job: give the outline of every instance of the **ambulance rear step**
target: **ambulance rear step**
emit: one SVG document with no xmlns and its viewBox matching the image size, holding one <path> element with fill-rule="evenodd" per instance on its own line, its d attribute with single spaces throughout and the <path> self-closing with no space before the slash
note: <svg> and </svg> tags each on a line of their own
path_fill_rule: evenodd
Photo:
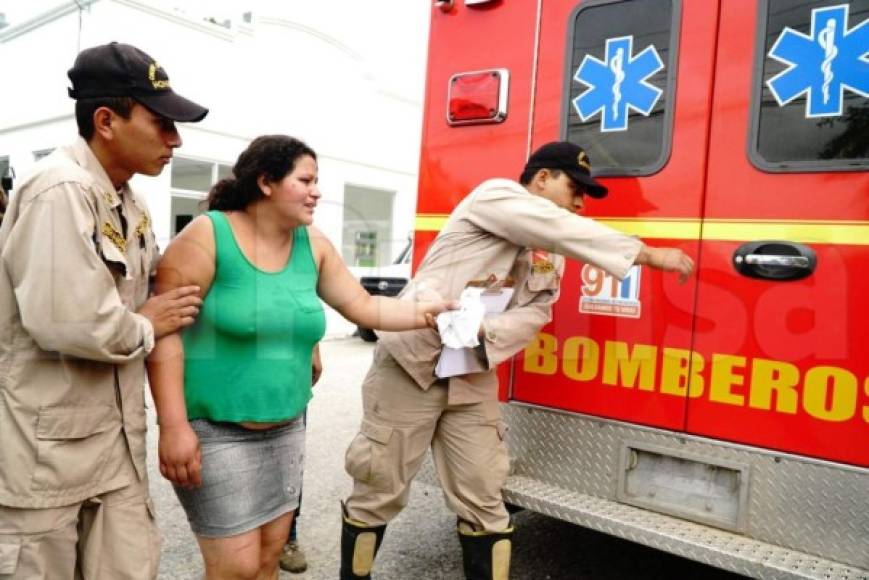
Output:
<svg viewBox="0 0 869 580">
<path fill-rule="evenodd" d="M 511 457 L 511 474 L 503 491 L 506 502 L 727 570 L 757 578 L 869 579 L 869 513 L 865 503 L 869 493 L 869 469 L 853 466 L 518 402 L 502 405 Z"/>
<path fill-rule="evenodd" d="M 748 538 L 737 534 L 612 501 L 574 492 L 524 476 L 510 476 L 504 490 L 505 501 L 553 517 L 696 561 L 758 579 L 785 579 L 864 580 L 869 578 L 869 571 L 863 570 Z"/>
</svg>

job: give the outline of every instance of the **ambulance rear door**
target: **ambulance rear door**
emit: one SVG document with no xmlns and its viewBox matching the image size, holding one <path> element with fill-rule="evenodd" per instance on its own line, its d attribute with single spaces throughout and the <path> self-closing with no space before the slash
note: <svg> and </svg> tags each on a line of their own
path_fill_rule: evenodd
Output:
<svg viewBox="0 0 869 580">
<path fill-rule="evenodd" d="M 586 147 L 595 175 L 611 189 L 604 200 L 587 199 L 585 214 L 628 233 L 641 236 L 647 244 L 679 247 L 695 258 L 699 253 L 700 226 L 704 200 L 705 170 L 719 7 L 716 1 L 641 0 L 609 1 L 546 0 L 542 2 L 532 133 L 534 146 L 563 137 Z M 511 400 L 674 430 L 685 428 L 689 369 L 692 350 L 696 277 L 681 286 L 673 276 L 636 266 L 621 283 L 592 265 L 568 261 L 552 323 L 545 327 L 535 342 L 514 361 Z"/>
<path fill-rule="evenodd" d="M 646 0 L 587 2 L 548 0 L 542 2 L 532 133 L 534 146 L 561 136 L 586 146 L 596 172 L 613 192 L 605 201 L 589 200 L 587 213 L 652 245 L 678 245 L 698 260 L 698 276 L 686 285 L 644 267 L 619 283 L 590 265 L 569 263 L 553 321 L 514 363 L 510 397 L 517 401 L 674 430 L 763 448 L 862 466 L 869 461 L 869 334 L 869 274 L 869 164 L 869 0 L 756 0 L 741 2 Z"/>
<path fill-rule="evenodd" d="M 869 244 L 869 1 L 758 0 L 750 2 L 721 2 L 703 226 L 692 368 L 693 382 L 687 410 L 687 432 L 837 462 L 869 466 Z"/>
</svg>

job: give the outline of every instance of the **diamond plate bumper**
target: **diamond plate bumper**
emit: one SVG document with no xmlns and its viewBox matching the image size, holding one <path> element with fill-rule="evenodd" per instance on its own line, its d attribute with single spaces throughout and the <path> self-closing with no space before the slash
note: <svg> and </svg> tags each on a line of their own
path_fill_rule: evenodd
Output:
<svg viewBox="0 0 869 580">
<path fill-rule="evenodd" d="M 869 579 L 869 470 L 823 462 L 585 416 L 517 404 L 503 406 L 509 429 L 508 438 L 512 459 L 512 474 L 503 490 L 506 502 L 724 569 L 758 578 Z M 671 450 L 674 456 L 704 457 L 713 462 L 731 462 L 748 466 L 749 478 L 744 533 L 735 533 L 617 502 L 621 451 L 630 443 Z"/>
</svg>

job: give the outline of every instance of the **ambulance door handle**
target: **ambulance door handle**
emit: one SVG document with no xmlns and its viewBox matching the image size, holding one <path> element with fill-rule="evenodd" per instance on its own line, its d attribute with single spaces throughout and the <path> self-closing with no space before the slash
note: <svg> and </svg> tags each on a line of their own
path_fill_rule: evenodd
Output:
<svg viewBox="0 0 869 580">
<path fill-rule="evenodd" d="M 796 280 L 809 276 L 813 273 L 817 264 L 817 260 L 815 252 L 807 246 L 791 242 L 781 241 L 756 241 L 741 245 L 734 254 L 733 259 L 734 268 L 742 275 L 755 278 L 781 281 Z"/>
<path fill-rule="evenodd" d="M 745 257 L 745 263 L 752 265 L 777 266 L 808 269 L 810 265 L 809 259 L 803 256 L 766 255 L 750 254 Z"/>
</svg>

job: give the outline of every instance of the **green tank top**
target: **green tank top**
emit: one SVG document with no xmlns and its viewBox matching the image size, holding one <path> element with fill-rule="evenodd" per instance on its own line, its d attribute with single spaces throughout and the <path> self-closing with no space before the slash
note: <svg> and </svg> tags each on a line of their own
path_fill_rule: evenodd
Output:
<svg viewBox="0 0 869 580">
<path fill-rule="evenodd" d="M 302 225 L 294 230 L 291 255 L 283 271 L 271 273 L 260 270 L 247 260 L 237 243 L 225 213 L 210 210 L 207 214 L 213 224 L 216 249 L 215 276 L 196 322 L 182 334 L 185 352 L 184 383 L 188 418 L 230 422 L 270 422 L 291 419 L 303 411 L 311 397 L 311 351 L 325 333 L 325 313 L 316 292 L 318 274 L 306 228 Z"/>
</svg>

